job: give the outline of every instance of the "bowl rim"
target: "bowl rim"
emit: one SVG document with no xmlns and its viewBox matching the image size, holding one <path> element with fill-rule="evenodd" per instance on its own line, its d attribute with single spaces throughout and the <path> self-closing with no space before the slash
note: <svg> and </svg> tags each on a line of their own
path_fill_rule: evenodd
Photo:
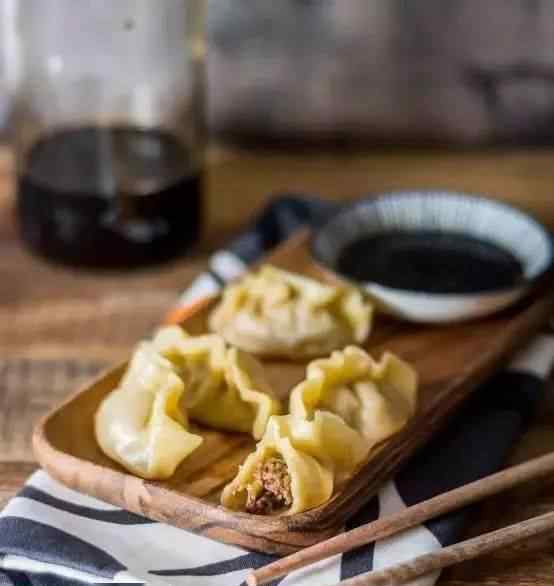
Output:
<svg viewBox="0 0 554 586">
<path fill-rule="evenodd" d="M 540 280 L 554 268 L 554 236 L 536 217 L 516 206 L 501 200 L 482 194 L 435 188 L 428 189 L 406 189 L 383 192 L 373 196 L 367 196 L 348 204 L 315 230 L 309 242 L 309 251 L 312 259 L 324 269 L 353 284 L 370 294 L 368 288 L 374 285 L 390 290 L 415 295 L 424 295 L 430 298 L 476 298 L 505 293 L 524 288 L 528 289 Z M 446 199 L 470 200 L 496 206 L 519 217 L 528 221 L 535 230 L 543 235 L 547 243 L 548 259 L 543 268 L 535 275 L 530 278 L 524 277 L 518 284 L 508 287 L 502 287 L 467 293 L 451 292 L 445 292 L 441 293 L 387 286 L 377 281 L 360 281 L 341 272 L 324 259 L 317 249 L 316 245 L 318 240 L 332 224 L 342 218 L 356 213 L 358 208 L 372 207 L 384 200 L 400 200 L 422 195 L 440 197 Z"/>
</svg>

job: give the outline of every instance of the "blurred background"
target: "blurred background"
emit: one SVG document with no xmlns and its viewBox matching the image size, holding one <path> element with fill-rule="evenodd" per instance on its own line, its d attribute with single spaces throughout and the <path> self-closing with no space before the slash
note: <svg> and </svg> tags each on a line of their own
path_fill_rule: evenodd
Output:
<svg viewBox="0 0 554 586">
<path fill-rule="evenodd" d="M 550 0 L 432 0 L 421 2 L 387 0 L 208 0 L 208 39 L 209 125 L 211 132 L 231 140 L 277 142 L 362 141 L 372 143 L 432 143 L 467 144 L 512 143 L 541 144 L 554 142 L 554 3 Z M 0 0 L 0 125 L 4 131 L 19 71 L 13 26 L 18 0 Z"/>
<path fill-rule="evenodd" d="M 247 0 L 215 1 L 210 2 L 209 21 L 210 52 L 209 65 L 212 128 L 218 132 L 262 138 L 353 139 L 392 142 L 414 142 L 485 143 L 499 141 L 552 142 L 554 107 L 554 4 L 548 0 L 428 0 L 416 3 L 402 0 L 285 0 L 278 2 Z"/>
</svg>

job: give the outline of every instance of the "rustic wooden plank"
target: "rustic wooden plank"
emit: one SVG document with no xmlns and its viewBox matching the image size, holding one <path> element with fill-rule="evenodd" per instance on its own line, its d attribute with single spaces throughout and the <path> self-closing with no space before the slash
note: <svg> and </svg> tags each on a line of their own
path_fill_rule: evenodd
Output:
<svg viewBox="0 0 554 586">
<path fill-rule="evenodd" d="M 31 474 L 37 469 L 37 465 L 33 463 L 27 462 L 13 461 L 15 462 L 0 462 L 0 510 L 2 510 L 7 503 L 19 490 L 26 479 Z"/>
<path fill-rule="evenodd" d="M 42 360 L 22 357 L 24 358 L 0 358 L 0 462 L 13 461 L 34 462 L 31 445 L 32 429 L 36 422 L 71 390 L 74 386 L 90 378 L 102 368 L 103 364 L 95 360 L 71 359 Z"/>
</svg>

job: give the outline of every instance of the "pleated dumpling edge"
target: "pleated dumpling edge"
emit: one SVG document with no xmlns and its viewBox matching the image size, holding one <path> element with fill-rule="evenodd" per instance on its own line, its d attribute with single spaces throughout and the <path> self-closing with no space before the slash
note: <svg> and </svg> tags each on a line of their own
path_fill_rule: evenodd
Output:
<svg viewBox="0 0 554 586">
<path fill-rule="evenodd" d="M 212 333 L 200 336 L 190 336 L 179 326 L 169 326 L 160 329 L 152 341 L 161 354 L 171 361 L 177 373 L 184 381 L 187 391 L 183 397 L 183 407 L 193 420 L 216 429 L 248 433 L 256 439 L 262 438 L 269 416 L 280 413 L 282 409 L 280 401 L 276 398 L 271 387 L 265 377 L 262 365 L 253 357 L 235 348 L 229 347 L 221 336 Z"/>
<path fill-rule="evenodd" d="M 282 357 L 294 359 L 321 356 L 349 344 L 363 342 L 370 333 L 373 309 L 360 290 L 344 283 L 333 285 L 321 282 L 303 275 L 292 273 L 266 264 L 257 272 L 248 274 L 240 280 L 227 286 L 224 290 L 220 301 L 210 315 L 209 324 L 211 330 L 223 336 L 227 342 L 243 350 L 261 356 Z"/>
<path fill-rule="evenodd" d="M 370 446 L 386 439 L 401 429 L 414 414 L 417 407 L 418 379 L 416 371 L 410 364 L 389 352 L 385 352 L 380 361 L 376 361 L 360 347 L 348 346 L 344 350 L 333 352 L 330 357 L 313 361 L 308 365 L 306 379 L 300 383 L 292 390 L 289 401 L 290 413 L 297 417 L 311 419 L 317 411 L 323 410 L 337 414 L 350 426 L 363 434 Z"/>
</svg>

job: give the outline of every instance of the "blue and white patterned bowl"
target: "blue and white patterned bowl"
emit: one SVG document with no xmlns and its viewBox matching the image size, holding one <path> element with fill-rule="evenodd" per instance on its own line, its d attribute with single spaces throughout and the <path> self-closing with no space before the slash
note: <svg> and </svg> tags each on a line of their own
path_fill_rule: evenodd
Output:
<svg viewBox="0 0 554 586">
<path fill-rule="evenodd" d="M 312 244 L 312 255 L 319 264 L 339 274 L 337 267 L 339 256 L 346 246 L 360 238 L 392 231 L 425 231 L 455 233 L 491 243 L 512 254 L 523 265 L 522 281 L 509 288 L 468 293 L 432 293 L 393 288 L 374 282 L 357 283 L 374 299 L 380 309 L 401 318 L 416 322 L 442 323 L 467 320 L 491 314 L 509 306 L 524 296 L 535 282 L 551 268 L 554 256 L 552 238 L 543 226 L 524 212 L 506 204 L 479 196 L 443 191 L 391 192 L 379 197 L 358 202 L 335 216 L 315 234 Z"/>
</svg>

